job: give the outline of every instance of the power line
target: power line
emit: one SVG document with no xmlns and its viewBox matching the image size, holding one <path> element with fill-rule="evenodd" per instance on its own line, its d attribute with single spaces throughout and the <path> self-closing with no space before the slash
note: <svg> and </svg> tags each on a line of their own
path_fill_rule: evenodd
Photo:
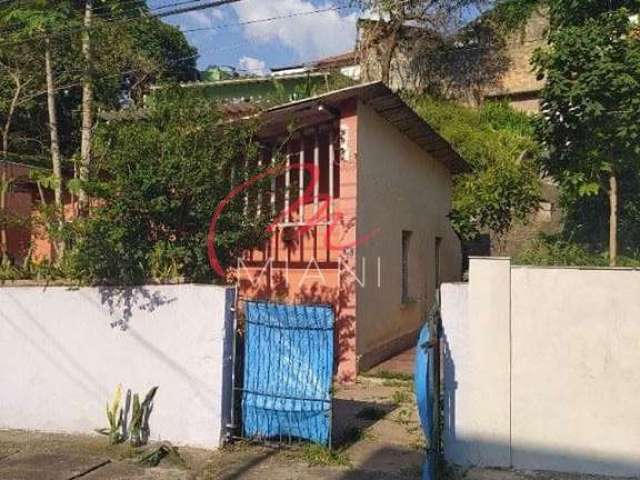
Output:
<svg viewBox="0 0 640 480">
<path fill-rule="evenodd" d="M 223 29 L 236 26 L 243 26 L 252 24 L 263 23 L 309 15 L 333 11 L 337 11 L 352 8 L 351 6 L 345 5 L 340 6 L 330 7 L 309 11 L 295 12 L 285 15 L 271 17 L 244 21 L 234 23 L 230 23 L 208 27 L 203 27 L 181 30 L 182 33 L 189 33 L 201 31 Z"/>
<path fill-rule="evenodd" d="M 144 15 L 141 17 L 128 17 L 124 15 L 110 19 L 103 20 L 103 23 L 125 23 L 135 21 L 144 20 L 150 18 L 163 18 L 169 16 L 200 10 L 208 8 L 212 8 L 238 2 L 243 0 L 217 0 L 204 4 L 194 5 L 189 7 L 179 8 L 153 15 Z M 12 41 L 0 43 L 0 46 L 12 46 L 39 40 L 55 38 L 66 35 L 83 31 L 85 27 L 76 27 L 78 28 L 64 29 L 52 32 L 38 34 L 21 40 Z M 190 2 L 185 1 L 184 3 L 192 3 L 198 0 L 193 0 Z M 158 9 L 163 8 L 158 6 Z"/>
<path fill-rule="evenodd" d="M 120 71 L 109 74 L 94 77 L 94 80 L 97 80 L 113 78 L 120 78 L 125 75 L 140 72 L 136 69 L 130 69 L 128 70 Z M 82 81 L 77 81 L 58 86 L 52 91 L 57 92 L 80 86 L 82 85 Z M 181 57 L 168 61 L 168 65 L 175 65 L 184 61 L 196 58 L 200 54 L 195 54 Z M 228 50 L 232 48 L 236 48 L 250 42 L 246 42 L 241 42 L 229 46 L 217 48 L 213 50 L 214 52 Z M 33 93 L 26 98 L 26 100 L 31 100 L 47 93 L 47 90 L 41 90 Z M 146 73 L 155 73 L 166 65 L 161 65 Z"/>
<path fill-rule="evenodd" d="M 193 11 L 196 11 L 213 7 L 217 7 L 238 2 L 242 0 L 219 0 L 200 5 L 188 7 L 180 8 L 168 12 L 164 12 L 154 16 L 157 18 L 161 18 L 165 17 Z"/>
<path fill-rule="evenodd" d="M 142 15 L 147 17 L 154 12 L 191 3 L 198 3 L 204 0 L 183 0 L 164 5 L 160 5 L 149 8 L 143 0 L 123 0 L 116 7 L 129 6 L 117 15 L 103 19 L 104 22 L 111 22 L 119 20 L 128 21 L 139 19 L 141 17 L 130 17 L 136 13 L 142 13 Z M 18 32 L 23 25 L 21 22 L 15 22 L 1 30 L 0 33 L 11 32 Z M 114 9 L 112 5 L 103 5 L 95 8 L 93 12 L 99 15 L 107 13 L 110 9 Z M 63 29 L 51 33 L 55 34 L 67 32 Z M 82 28 L 76 28 L 75 31 L 80 31 Z"/>
</svg>

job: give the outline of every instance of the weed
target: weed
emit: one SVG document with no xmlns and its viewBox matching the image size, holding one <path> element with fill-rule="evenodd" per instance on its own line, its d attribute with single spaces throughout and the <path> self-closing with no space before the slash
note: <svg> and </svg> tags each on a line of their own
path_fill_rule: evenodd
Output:
<svg viewBox="0 0 640 480">
<path fill-rule="evenodd" d="M 413 375 L 411 374 L 397 372 L 393 372 L 384 370 L 375 370 L 377 371 L 366 372 L 362 374 L 362 376 L 389 380 L 413 381 Z"/>
<path fill-rule="evenodd" d="M 325 466 L 348 466 L 351 462 L 343 450 L 332 450 L 324 445 L 313 444 L 307 444 L 302 448 L 301 453 L 302 458 L 311 466 L 316 466 L 320 465 Z"/>
<path fill-rule="evenodd" d="M 411 443 L 411 448 L 416 449 L 414 450 L 425 451 L 427 448 L 427 442 L 422 439 L 416 441 Z"/>
<path fill-rule="evenodd" d="M 397 417 L 393 420 L 403 425 L 406 425 L 410 423 L 410 415 L 411 415 L 409 411 L 405 409 L 402 409 L 397 412 L 396 416 Z"/>
<path fill-rule="evenodd" d="M 395 404 L 397 404 L 408 403 L 411 399 L 411 397 L 409 393 L 405 390 L 397 390 L 393 393 L 392 400 Z"/>
<path fill-rule="evenodd" d="M 404 380 L 383 380 L 382 385 L 386 387 L 401 388 L 405 388 L 408 386 L 408 382 Z"/>
<path fill-rule="evenodd" d="M 378 407 L 374 406 L 363 407 L 356 415 L 356 418 L 364 420 L 376 421 L 381 419 L 386 416 L 386 412 L 382 409 Z"/>
<path fill-rule="evenodd" d="M 147 450 L 137 459 L 139 464 L 149 467 L 155 467 L 159 465 L 162 460 L 166 458 L 170 464 L 177 467 L 186 468 L 186 463 L 179 453 L 177 448 L 167 442 Z"/>
</svg>

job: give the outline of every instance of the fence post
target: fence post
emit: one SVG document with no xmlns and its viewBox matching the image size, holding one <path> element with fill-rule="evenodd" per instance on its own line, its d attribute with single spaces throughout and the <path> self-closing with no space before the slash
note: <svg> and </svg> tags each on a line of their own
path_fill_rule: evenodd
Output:
<svg viewBox="0 0 640 480">
<path fill-rule="evenodd" d="M 231 313 L 233 318 L 232 325 L 232 331 L 231 372 L 231 392 L 229 422 L 226 426 L 226 443 L 232 442 L 237 436 L 237 431 L 238 427 L 237 420 L 237 406 L 236 395 L 237 387 L 236 372 L 238 367 L 237 363 L 238 317 L 239 291 L 237 285 L 235 288 L 234 301 L 231 307 Z"/>
<path fill-rule="evenodd" d="M 433 435 L 431 448 L 434 450 L 432 457 L 434 461 L 434 470 L 436 478 L 441 472 L 441 459 L 442 455 L 441 434 L 441 427 L 442 423 L 441 408 L 441 338 L 442 329 L 441 326 L 440 303 L 440 291 L 439 287 L 435 290 L 434 297 L 434 302 L 429 319 L 430 323 L 430 335 L 433 352 L 433 360 L 431 363 L 431 374 L 433 389 Z"/>
</svg>

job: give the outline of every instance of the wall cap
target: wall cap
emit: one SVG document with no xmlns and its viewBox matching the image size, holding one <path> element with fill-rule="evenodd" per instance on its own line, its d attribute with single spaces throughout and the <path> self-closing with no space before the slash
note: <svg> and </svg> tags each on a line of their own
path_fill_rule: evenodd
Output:
<svg viewBox="0 0 640 480">
<path fill-rule="evenodd" d="M 511 261 L 511 257 L 505 256 L 469 256 L 468 258 L 471 260 L 494 260 Z"/>
<path fill-rule="evenodd" d="M 590 271 L 588 270 L 599 271 L 612 271 L 635 272 L 640 272 L 640 267 L 616 267 L 582 266 L 573 266 L 551 265 L 512 265 L 512 268 L 523 269 L 557 270 L 583 270 Z"/>
</svg>

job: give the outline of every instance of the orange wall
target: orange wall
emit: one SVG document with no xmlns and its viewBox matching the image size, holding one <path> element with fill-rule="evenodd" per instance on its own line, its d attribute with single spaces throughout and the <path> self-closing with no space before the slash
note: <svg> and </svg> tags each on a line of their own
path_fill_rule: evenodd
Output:
<svg viewBox="0 0 640 480">
<path fill-rule="evenodd" d="M 40 215 L 37 209 L 40 199 L 35 186 L 29 179 L 31 168 L 25 165 L 12 163 L 6 163 L 7 177 L 13 183 L 7 195 L 7 213 L 19 223 L 7 228 L 7 234 L 8 252 L 11 259 L 18 265 L 22 263 L 27 255 L 31 254 L 32 260 L 36 262 L 53 259 L 56 255 L 53 246 L 40 220 Z M 65 201 L 65 215 L 69 218 L 73 216 L 73 205 L 68 197 Z M 47 202 L 53 202 L 50 191 L 47 195 Z"/>
</svg>

